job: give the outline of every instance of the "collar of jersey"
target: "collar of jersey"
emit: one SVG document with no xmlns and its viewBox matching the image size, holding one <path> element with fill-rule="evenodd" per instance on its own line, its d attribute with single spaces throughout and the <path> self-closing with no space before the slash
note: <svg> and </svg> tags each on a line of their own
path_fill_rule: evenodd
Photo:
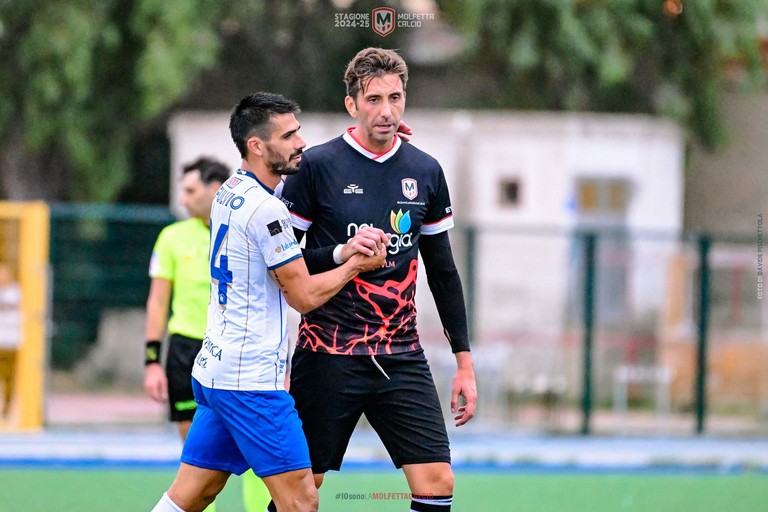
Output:
<svg viewBox="0 0 768 512">
<path fill-rule="evenodd" d="M 343 139 L 353 148 L 360 153 L 370 159 L 380 163 L 384 162 L 396 154 L 402 143 L 401 139 L 396 134 L 392 146 L 386 151 L 382 153 L 374 153 L 365 148 L 351 133 L 354 129 L 354 127 L 350 127 L 343 135 Z"/>
<path fill-rule="evenodd" d="M 238 169 L 235 173 L 247 176 L 253 179 L 263 188 L 271 194 L 274 195 L 275 191 L 260 181 L 252 172 L 241 169 Z"/>
</svg>

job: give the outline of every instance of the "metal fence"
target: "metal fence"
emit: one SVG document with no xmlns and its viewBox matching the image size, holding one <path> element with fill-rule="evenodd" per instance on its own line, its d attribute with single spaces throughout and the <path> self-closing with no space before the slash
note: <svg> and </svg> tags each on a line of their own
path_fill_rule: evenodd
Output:
<svg viewBox="0 0 768 512">
<path fill-rule="evenodd" d="M 768 431 L 768 307 L 759 293 L 758 246 L 755 239 L 684 234 L 640 233 L 612 230 L 579 231 L 471 227 L 454 236 L 454 246 L 464 250 L 465 290 L 470 312 L 483 420 L 498 427 L 544 430 L 555 432 L 692 434 L 705 433 L 752 435 Z M 435 347 L 431 352 L 441 382 L 450 377 L 451 360 Z"/>
<path fill-rule="evenodd" d="M 475 428 L 497 428 L 560 432 L 689 435 L 700 433 L 754 435 L 768 432 L 768 305 L 758 298 L 757 245 L 754 239 L 607 230 L 573 231 L 538 228 L 463 227 L 452 232 L 454 251 L 462 272 L 471 323 L 474 356 L 481 399 Z M 144 308 L 148 290 L 147 263 L 158 232 L 174 219 L 165 208 L 54 205 L 51 209 L 52 320 L 51 351 L 54 368 L 70 369 L 94 343 L 103 312 L 120 307 Z M 417 294 L 420 330 L 443 401 L 447 407 L 454 365 L 424 280 Z"/>
<path fill-rule="evenodd" d="M 148 265 L 153 245 L 161 229 L 175 220 L 166 207 L 67 204 L 51 205 L 51 232 L 50 259 L 52 271 L 52 317 L 50 339 L 52 367 L 59 369 L 71 369 L 97 340 L 98 328 L 104 312 L 111 308 L 144 307 L 149 289 Z"/>
</svg>

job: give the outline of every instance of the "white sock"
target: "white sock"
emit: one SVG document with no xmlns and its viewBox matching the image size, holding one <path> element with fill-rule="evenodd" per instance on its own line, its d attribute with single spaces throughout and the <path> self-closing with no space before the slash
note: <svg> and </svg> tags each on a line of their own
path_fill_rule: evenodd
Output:
<svg viewBox="0 0 768 512">
<path fill-rule="evenodd" d="M 176 505 L 168 496 L 166 491 L 163 495 L 157 505 L 153 508 L 151 512 L 186 512 Z"/>
</svg>

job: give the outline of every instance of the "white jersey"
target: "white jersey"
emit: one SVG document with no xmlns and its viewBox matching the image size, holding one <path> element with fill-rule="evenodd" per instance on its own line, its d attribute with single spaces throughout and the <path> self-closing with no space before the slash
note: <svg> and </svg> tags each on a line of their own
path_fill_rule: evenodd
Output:
<svg viewBox="0 0 768 512">
<path fill-rule="evenodd" d="M 235 390 L 283 390 L 288 349 L 287 320 L 288 305 L 269 271 L 302 256 L 301 250 L 292 230 L 289 212 L 282 202 L 250 172 L 240 170 L 222 185 L 216 194 L 211 213 L 211 243 L 210 256 L 211 290 L 206 335 L 191 374 L 203 385 L 211 388 Z"/>
</svg>

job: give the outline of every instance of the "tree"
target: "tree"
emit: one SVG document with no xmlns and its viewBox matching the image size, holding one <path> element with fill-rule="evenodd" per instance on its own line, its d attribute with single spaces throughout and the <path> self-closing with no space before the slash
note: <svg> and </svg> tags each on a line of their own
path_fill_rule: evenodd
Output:
<svg viewBox="0 0 768 512">
<path fill-rule="evenodd" d="M 765 83 L 765 65 L 760 51 L 757 19 L 768 19 L 768 3 L 763 0 L 547 0 L 479 0 L 472 2 L 457 0 L 438 0 L 448 18 L 462 28 L 468 39 L 466 65 L 472 69 L 472 88 L 465 88 L 464 100 L 477 106 L 510 108 L 649 113 L 668 116 L 678 121 L 691 137 L 711 149 L 724 140 L 719 104 L 722 92 L 734 85 L 753 89 Z"/>
<path fill-rule="evenodd" d="M 335 26 L 335 15 L 349 13 L 367 13 L 384 3 L 401 11 L 400 2 L 376 0 L 358 0 L 350 2 L 339 2 L 332 0 L 307 0 L 295 2 L 277 2 L 266 0 L 249 2 L 233 2 L 221 21 L 221 54 L 217 66 L 205 72 L 200 81 L 191 88 L 183 101 L 183 107 L 193 108 L 228 109 L 244 96 L 257 90 L 276 91 L 297 101 L 304 110 L 328 110 L 336 112 L 343 108 L 344 88 L 342 76 L 347 63 L 357 51 L 367 46 L 385 45 L 389 47 L 402 48 L 402 31 L 396 31 L 384 39 L 369 28 Z"/>
<path fill-rule="evenodd" d="M 357 0 L 340 7 L 332 0 L 305 0 L 298 2 L 215 0 L 27 0 L 23 2 L 0 0 L 0 151 L 0 194 L 11 199 L 36 199 L 111 202 L 116 199 L 132 179 L 132 151 L 137 140 L 165 131 L 162 123 L 172 109 L 181 106 L 196 108 L 231 108 L 242 96 L 260 89 L 278 91 L 299 101 L 305 109 L 339 109 L 344 96 L 341 78 L 346 61 L 364 45 L 381 44 L 381 39 L 370 30 L 336 28 L 333 15 L 345 12 L 369 12 L 383 1 Z M 388 37 L 387 44 L 397 45 L 397 35 Z"/>
<path fill-rule="evenodd" d="M 184 93 L 191 77 L 214 64 L 218 46 L 215 24 L 219 9 L 217 0 L 75 0 L 52 2 L 41 0 L 18 2 L 4 0 L 0 5 L 0 134 L 0 182 L 5 196 L 11 199 L 67 199 L 106 202 L 114 198 L 130 177 L 130 153 L 133 136 L 166 109 Z"/>
</svg>

